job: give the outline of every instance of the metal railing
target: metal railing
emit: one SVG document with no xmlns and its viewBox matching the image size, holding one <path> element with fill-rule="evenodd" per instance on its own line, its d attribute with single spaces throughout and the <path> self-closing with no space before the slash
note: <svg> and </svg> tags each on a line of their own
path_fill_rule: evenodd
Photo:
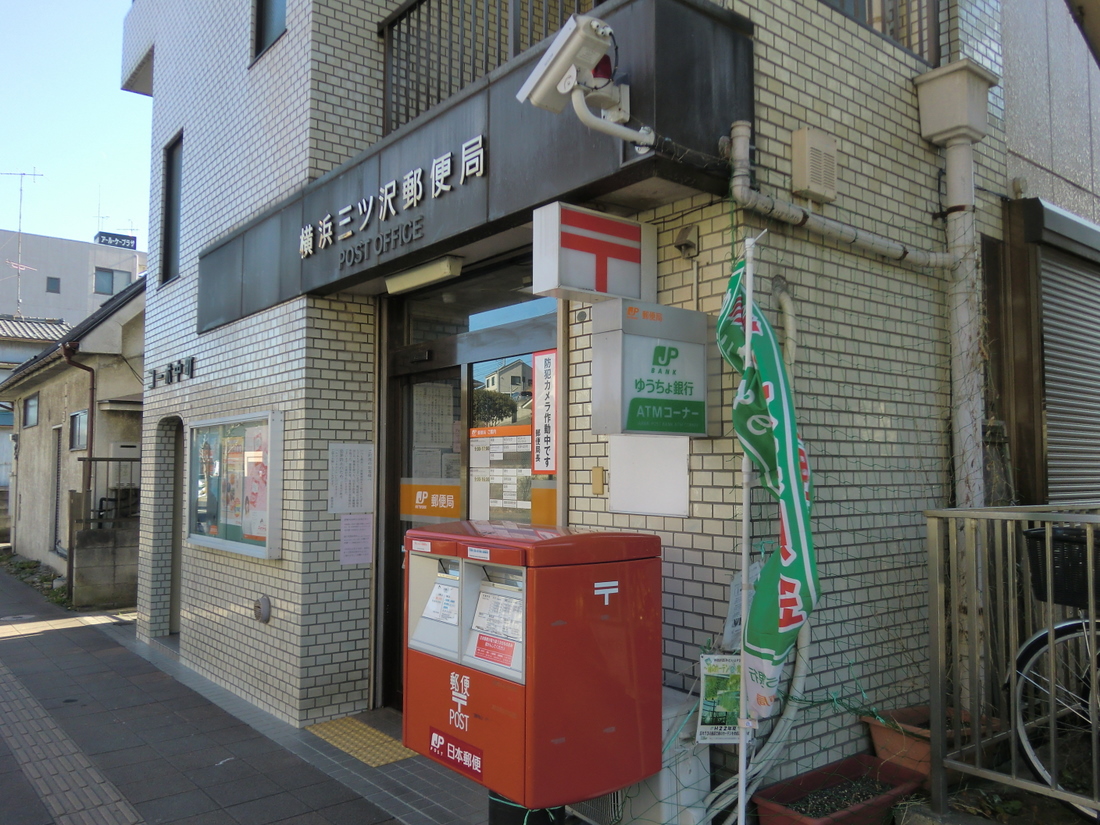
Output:
<svg viewBox="0 0 1100 825">
<path fill-rule="evenodd" d="M 593 7 L 593 0 L 407 0 L 378 25 L 378 32 L 385 42 L 383 120 L 384 135 L 392 132 L 557 31 L 572 13 L 585 13 Z"/>
<path fill-rule="evenodd" d="M 110 529 L 137 526 L 140 512 L 140 458 L 78 458 L 84 465 L 86 487 L 79 511 L 73 510 L 72 518 L 78 529 Z"/>
<path fill-rule="evenodd" d="M 1098 626 L 1095 621 L 1100 588 L 1100 561 L 1094 560 L 1094 546 L 1100 542 L 1100 501 L 1069 506 L 1019 507 L 927 512 L 930 586 L 931 694 L 930 698 L 932 805 L 937 812 L 946 813 L 948 771 L 987 779 L 1069 802 L 1083 812 L 1100 810 L 1100 684 L 1098 680 Z"/>
</svg>

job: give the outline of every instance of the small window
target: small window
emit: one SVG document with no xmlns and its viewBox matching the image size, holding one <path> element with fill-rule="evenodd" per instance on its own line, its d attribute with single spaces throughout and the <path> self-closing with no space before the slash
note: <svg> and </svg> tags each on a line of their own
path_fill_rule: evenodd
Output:
<svg viewBox="0 0 1100 825">
<path fill-rule="evenodd" d="M 69 442 L 69 449 L 74 450 L 87 449 L 87 443 L 88 411 L 84 410 L 70 415 Z"/>
<path fill-rule="evenodd" d="M 34 395 L 28 397 L 23 400 L 22 417 L 22 426 L 26 428 L 38 425 L 38 407 L 39 397 L 36 392 Z"/>
<path fill-rule="evenodd" d="M 256 0 L 256 22 L 255 31 L 256 31 L 254 56 L 258 56 L 268 48 L 286 30 L 286 0 Z"/>
<path fill-rule="evenodd" d="M 934 66 L 939 64 L 939 0 L 821 0 L 827 5 L 881 34 L 888 39 L 900 45 Z"/>
<path fill-rule="evenodd" d="M 96 268 L 94 279 L 94 293 L 101 294 L 109 295 L 114 294 L 114 275 L 113 270 Z"/>
<path fill-rule="evenodd" d="M 95 294 L 112 295 L 121 291 L 130 283 L 131 273 L 127 271 L 121 271 L 96 267 L 95 272 L 95 279 L 94 290 Z"/>
<path fill-rule="evenodd" d="M 49 293 L 60 294 L 61 288 L 61 283 L 60 278 L 47 276 L 46 281 L 46 292 Z"/>
<path fill-rule="evenodd" d="M 161 272 L 160 279 L 162 283 L 173 280 L 180 275 L 181 209 L 182 203 L 182 134 L 166 148 L 164 154 L 164 174 L 161 253 Z"/>
</svg>

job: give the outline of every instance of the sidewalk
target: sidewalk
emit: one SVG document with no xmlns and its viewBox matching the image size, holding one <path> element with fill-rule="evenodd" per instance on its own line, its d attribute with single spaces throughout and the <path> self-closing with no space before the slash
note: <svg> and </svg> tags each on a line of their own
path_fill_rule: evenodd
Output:
<svg viewBox="0 0 1100 825">
<path fill-rule="evenodd" d="M 49 604 L 33 589 L 0 571 L 0 821 L 5 825 L 328 825 L 482 825 L 488 820 L 486 790 L 398 746 L 391 716 L 369 714 L 343 721 L 326 739 L 276 719 L 184 667 L 169 656 L 136 641 L 132 615 L 73 613 Z M 354 755 L 363 733 L 373 754 L 384 744 L 388 754 L 369 765 Z M 341 750 L 329 741 L 353 743 Z"/>
</svg>

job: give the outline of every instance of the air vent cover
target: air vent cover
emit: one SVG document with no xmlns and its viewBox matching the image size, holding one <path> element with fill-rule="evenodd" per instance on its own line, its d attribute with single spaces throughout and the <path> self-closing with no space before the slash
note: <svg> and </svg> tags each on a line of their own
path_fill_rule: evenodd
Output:
<svg viewBox="0 0 1100 825">
<path fill-rule="evenodd" d="M 792 193 L 819 202 L 831 202 L 836 199 L 837 159 L 836 142 L 834 137 L 828 134 L 814 129 L 804 128 L 792 133 Z"/>
</svg>

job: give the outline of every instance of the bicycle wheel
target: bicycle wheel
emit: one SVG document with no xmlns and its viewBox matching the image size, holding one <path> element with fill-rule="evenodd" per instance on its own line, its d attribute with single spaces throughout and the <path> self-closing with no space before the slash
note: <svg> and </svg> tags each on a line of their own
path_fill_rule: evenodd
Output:
<svg viewBox="0 0 1100 825">
<path fill-rule="evenodd" d="M 1020 751 L 1039 781 L 1051 787 L 1092 797 L 1094 793 L 1093 753 L 1096 743 L 1093 739 L 1091 717 L 1098 709 L 1091 690 L 1092 674 L 1097 659 L 1087 620 L 1075 620 L 1055 626 L 1052 657 L 1049 634 L 1045 631 L 1035 636 L 1021 648 L 1016 660 L 1017 682 L 1014 700 L 1015 721 Z M 1069 806 L 1093 821 L 1100 822 L 1100 817 L 1094 809 L 1067 802 Z"/>
</svg>

